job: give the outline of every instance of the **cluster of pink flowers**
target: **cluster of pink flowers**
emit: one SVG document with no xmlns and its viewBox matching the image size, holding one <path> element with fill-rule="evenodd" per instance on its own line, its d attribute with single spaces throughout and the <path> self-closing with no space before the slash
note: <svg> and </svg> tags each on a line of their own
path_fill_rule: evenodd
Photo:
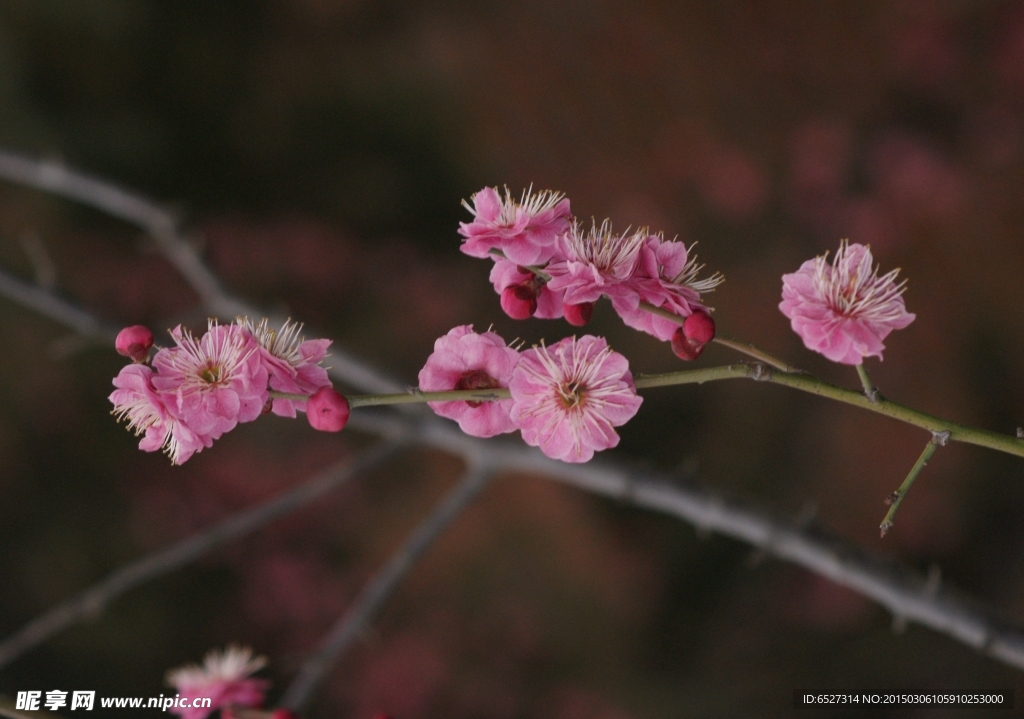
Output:
<svg viewBox="0 0 1024 719">
<path fill-rule="evenodd" d="M 142 438 L 139 447 L 146 451 L 164 450 L 175 464 L 181 464 L 240 423 L 251 422 L 266 412 L 294 418 L 298 411 L 306 412 L 311 424 L 318 429 L 338 431 L 348 419 L 348 407 L 334 390 L 321 363 L 331 342 L 324 339 L 306 341 L 299 335 L 302 326 L 288 321 L 279 331 L 270 328 L 266 319 L 256 325 L 241 317 L 236 324 L 221 325 L 211 319 L 206 333 L 198 339 L 180 326 L 170 331 L 175 346 L 156 350 L 150 364 L 146 364 L 153 344 L 153 333 L 139 325 L 122 330 L 115 345 L 121 354 L 134 360 L 112 381 L 117 389 L 109 397 L 114 406 L 113 413 Z"/>
<path fill-rule="evenodd" d="M 626 358 L 610 349 L 603 338 L 588 336 L 566 338 L 549 347 L 542 345 L 522 352 L 508 345 L 494 332 L 474 333 L 471 326 L 459 326 L 439 339 L 419 376 L 421 391 L 480 390 L 509 389 L 511 398 L 488 401 L 463 400 L 430 402 L 429 406 L 439 415 L 456 420 L 464 432 L 474 436 L 487 437 L 519 430 L 527 444 L 539 447 L 547 456 L 569 462 L 587 462 L 597 451 L 616 446 L 620 440 L 613 428 L 624 424 L 636 414 L 642 401 L 636 393 Z"/>
<path fill-rule="evenodd" d="M 503 198 L 495 188 L 485 188 L 472 197 L 473 204 L 463 203 L 474 215 L 474 221 L 461 224 L 462 252 L 475 257 L 490 257 L 495 263 L 489 279 L 501 297 L 502 310 L 515 319 L 537 318 L 554 319 L 563 317 L 571 324 L 582 327 L 589 320 L 594 303 L 603 296 L 609 298 L 615 310 L 627 325 L 676 345 L 688 339 L 689 350 L 678 356 L 692 360 L 704 345 L 682 329 L 684 320 L 694 314 L 704 314 L 710 322 L 710 311 L 700 298 L 723 281 L 721 274 L 698 280 L 701 267 L 686 245 L 643 229 L 617 234 L 608 220 L 585 229 L 571 214 L 569 201 L 561 194 L 548 191 L 534 194 L 527 190 L 517 202 L 507 189 Z"/>
</svg>

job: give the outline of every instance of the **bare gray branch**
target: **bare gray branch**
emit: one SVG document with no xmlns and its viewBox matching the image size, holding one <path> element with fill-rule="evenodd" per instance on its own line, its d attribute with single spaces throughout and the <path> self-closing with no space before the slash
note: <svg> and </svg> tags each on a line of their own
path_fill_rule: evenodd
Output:
<svg viewBox="0 0 1024 719">
<path fill-rule="evenodd" d="M 382 606 L 393 596 L 401 582 L 435 541 L 472 501 L 492 477 L 492 472 L 487 466 L 470 465 L 462 479 L 423 521 L 367 584 L 324 639 L 319 650 L 304 663 L 281 700 L 281 705 L 298 712 L 304 709 L 336 660 L 352 644 Z"/>
<path fill-rule="evenodd" d="M 218 547 L 253 532 L 280 517 L 303 506 L 337 488 L 359 473 L 366 471 L 390 458 L 402 443 L 396 441 L 384 441 L 354 459 L 342 461 L 292 490 L 285 492 L 258 506 L 244 510 L 168 548 L 125 566 L 83 592 L 32 621 L 0 644 L 0 667 L 7 665 L 23 653 L 79 621 L 99 614 L 108 603 L 135 586 L 185 566 Z"/>
</svg>

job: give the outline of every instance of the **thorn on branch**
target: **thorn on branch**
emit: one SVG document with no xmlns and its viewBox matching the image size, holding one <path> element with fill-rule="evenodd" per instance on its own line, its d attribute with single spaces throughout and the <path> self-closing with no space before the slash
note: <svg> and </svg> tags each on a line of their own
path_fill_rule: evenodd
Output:
<svg viewBox="0 0 1024 719">
<path fill-rule="evenodd" d="M 760 363 L 755 363 L 750 366 L 748 374 L 754 381 L 769 381 L 772 377 L 772 369 L 767 365 Z"/>
<path fill-rule="evenodd" d="M 1016 430 L 1016 437 L 1022 439 L 1024 439 L 1024 427 L 1017 427 Z"/>
<path fill-rule="evenodd" d="M 885 498 L 884 503 L 887 506 L 891 506 L 899 500 L 900 496 L 899 491 L 894 491 L 889 495 Z M 883 534 L 884 537 L 884 531 Z"/>
</svg>

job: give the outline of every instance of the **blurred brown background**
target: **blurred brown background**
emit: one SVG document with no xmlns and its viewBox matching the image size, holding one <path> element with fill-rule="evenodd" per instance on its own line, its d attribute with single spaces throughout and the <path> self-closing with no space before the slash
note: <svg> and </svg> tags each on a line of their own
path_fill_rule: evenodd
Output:
<svg viewBox="0 0 1024 719">
<path fill-rule="evenodd" d="M 553 341 L 571 332 L 563 322 L 508 321 L 487 281 L 488 265 L 458 253 L 459 203 L 485 184 L 562 189 L 579 217 L 647 225 L 698 245 L 701 260 L 728 278 L 711 299 L 721 331 L 750 340 L 831 381 L 857 387 L 855 372 L 807 352 L 777 309 L 782 275 L 847 238 L 871 245 L 884 270 L 902 266 L 915 323 L 890 337 L 884 363 L 868 363 L 884 394 L 928 412 L 1009 433 L 1024 422 L 1024 134 L 1024 3 L 962 0 L 906 2 L 412 2 L 359 0 L 274 2 L 8 0 L 0 6 L 0 145 L 52 157 L 176 204 L 230 290 L 296 317 L 410 385 L 437 337 L 459 323 L 494 324 L 503 337 Z M 750 567 L 750 548 L 534 478 L 505 476 L 454 526 L 324 688 L 313 716 L 588 719 L 791 715 L 793 689 L 935 691 L 1013 688 L 1024 703 L 1021 675 L 925 629 L 893 634 L 890 617 L 866 600 L 803 571 L 771 561 Z M 238 429 L 179 469 L 140 451 L 109 414 L 110 379 L 122 364 L 111 349 L 74 347 L 65 330 L 3 300 L 0 304 L 0 577 L 0 636 L 127 562 L 287 487 L 370 440 L 357 434 L 318 436 L 304 423 L 270 417 Z M 919 568 L 940 565 L 943 577 L 1024 622 L 1024 464 L 992 452 L 958 446 L 941 449 L 912 490 L 889 537 L 878 540 L 883 498 L 898 485 L 929 437 L 920 430 L 775 387 L 739 382 L 651 391 L 615 454 L 672 472 L 697 468 L 700 482 L 794 516 L 811 503 L 822 525 L 871 550 Z M 160 694 L 163 672 L 233 640 L 269 655 L 277 692 L 374 570 L 455 479 L 456 459 L 419 450 L 321 503 L 118 601 L 96 621 L 66 632 L 0 673 L 0 691 L 89 688 L 107 696 Z M 201 324 L 194 295 L 136 231 L 85 208 L 5 184 L 0 187 L 0 264 L 31 278 L 24 243 L 39 240 L 53 257 L 61 293 L 117 323 Z M 638 372 L 667 371 L 680 365 L 665 345 L 625 328 L 601 305 L 588 332 L 605 334 Z M 731 353 L 711 347 L 698 364 L 732 361 Z M 954 716 L 933 709 L 890 716 Z"/>
</svg>

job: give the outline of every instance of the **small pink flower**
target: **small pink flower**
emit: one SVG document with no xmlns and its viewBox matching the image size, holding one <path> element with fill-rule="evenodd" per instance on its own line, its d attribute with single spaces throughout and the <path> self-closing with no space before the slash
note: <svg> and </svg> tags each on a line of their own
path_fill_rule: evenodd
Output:
<svg viewBox="0 0 1024 719">
<path fill-rule="evenodd" d="M 148 453 L 163 449 L 175 465 L 181 465 L 195 453 L 212 444 L 212 439 L 201 437 L 175 418 L 152 383 L 154 372 L 149 366 L 133 364 L 123 368 L 113 382 L 117 389 L 108 397 L 114 405 L 113 414 L 120 420 L 127 420 L 127 425 L 137 436 L 145 435 L 138 446 Z"/>
<path fill-rule="evenodd" d="M 879 277 L 869 247 L 843 240 L 831 265 L 827 260 L 827 254 L 805 262 L 797 272 L 783 276 L 783 299 L 779 307 L 808 348 L 818 352 L 835 362 L 858 365 L 868 356 L 882 358 L 883 340 L 892 330 L 906 328 L 915 318 L 914 314 L 906 312 L 903 297 L 906 281 L 896 283 L 897 269 Z"/>
<path fill-rule="evenodd" d="M 519 360 L 519 354 L 515 349 L 508 347 L 503 339 L 494 332 L 474 333 L 470 324 L 456 327 L 435 342 L 434 350 L 419 373 L 419 389 L 423 391 L 445 391 L 471 389 L 490 389 L 508 387 L 513 371 Z M 509 414 L 513 400 L 481 401 L 448 401 L 427 403 L 437 415 L 458 421 L 461 430 L 472 436 L 485 437 L 515 431 L 516 427 Z"/>
<path fill-rule="evenodd" d="M 567 337 L 551 347 L 540 346 L 523 352 L 509 385 L 513 400 L 511 415 L 527 444 L 539 447 L 547 456 L 569 462 L 587 462 L 597 451 L 616 446 L 620 439 L 613 428 L 624 424 L 636 414 L 642 401 L 636 393 L 626 358 L 610 349 L 604 339 L 587 335 L 579 339 Z"/>
<path fill-rule="evenodd" d="M 627 284 L 639 294 L 640 300 L 670 312 L 682 318 L 688 317 L 696 311 L 708 312 L 708 308 L 702 303 L 701 294 L 711 291 L 725 279 L 718 273 L 700 280 L 696 277 L 703 268 L 692 254 L 693 247 L 687 248 L 684 243 L 676 241 L 666 241 L 660 234 L 647 236 L 639 252 L 639 258 L 636 269 Z M 631 297 L 611 299 L 613 306 L 626 325 L 654 336 L 663 341 L 670 341 L 680 326 L 677 322 L 653 314 L 638 307 L 638 303 L 633 303 Z"/>
<path fill-rule="evenodd" d="M 247 330 L 237 325 L 222 326 L 211 320 L 206 334 L 198 340 L 179 326 L 170 332 L 177 347 L 159 350 L 153 360 L 153 366 L 157 371 L 152 384 L 165 397 L 174 416 L 197 434 L 216 439 L 239 423 L 252 421 L 259 417 L 268 398 L 268 371 L 262 364 L 259 346 Z"/>
<path fill-rule="evenodd" d="M 491 249 L 499 250 L 509 259 L 524 266 L 547 263 L 554 255 L 556 238 L 569 229 L 571 219 L 570 204 L 563 194 L 550 191 L 545 191 L 534 194 L 527 189 L 517 203 L 506 188 L 504 200 L 495 188 L 486 187 L 472 197 L 473 206 L 463 200 L 463 205 L 475 216 L 471 223 L 460 223 L 459 234 L 466 238 L 460 249 L 466 254 L 478 258 L 491 257 Z"/>
<path fill-rule="evenodd" d="M 269 684 L 267 680 L 246 678 L 266 665 L 265 657 L 253 657 L 253 650 L 246 647 L 230 646 L 222 653 L 214 649 L 205 656 L 203 666 L 192 665 L 169 671 L 165 680 L 190 704 L 189 708 L 170 708 L 170 712 L 178 714 L 184 719 L 204 719 L 218 709 L 261 707 Z M 211 698 L 210 708 L 191 708 L 194 701 L 202 698 Z"/>
<path fill-rule="evenodd" d="M 553 291 L 564 292 L 563 303 L 578 304 L 595 302 L 603 295 L 624 306 L 636 308 L 640 300 L 639 293 L 629 282 L 637 268 L 641 250 L 648 234 L 642 229 L 630 234 L 615 234 L 609 221 L 605 220 L 599 228 L 595 223 L 587 233 L 578 223 L 570 231 L 558 239 L 559 256 L 544 269 L 551 278 L 547 286 Z"/>
<path fill-rule="evenodd" d="M 517 263 L 501 258 L 495 258 L 495 263 L 491 271 L 489 278 L 498 294 L 503 295 L 504 291 L 510 287 L 526 287 L 529 291 L 525 294 L 532 295 L 536 302 L 536 306 L 531 315 L 540 319 L 557 319 L 563 317 L 563 298 L 564 292 L 552 290 L 544 279 L 528 271 L 522 271 Z M 515 320 L 521 318 L 514 316 Z M 511 315 L 506 308 L 506 313 Z"/>
<path fill-rule="evenodd" d="M 347 424 L 350 414 L 350 407 L 347 399 L 330 386 L 325 386 L 315 393 L 307 400 L 307 419 L 313 428 L 321 431 L 334 432 L 341 431 Z"/>
<path fill-rule="evenodd" d="M 287 320 L 279 330 L 270 329 L 267 318 L 254 325 L 246 318 L 239 318 L 237 322 L 249 332 L 259 346 L 259 357 L 269 376 L 269 387 L 275 391 L 294 394 L 314 395 L 320 388 L 331 386 L 327 370 L 319 364 L 325 357 L 331 341 L 326 339 L 306 340 L 300 335 L 303 325 Z M 272 412 L 280 416 L 296 418 L 296 411 L 306 411 L 306 401 L 276 398 L 272 402 Z"/>
<path fill-rule="evenodd" d="M 141 325 L 135 325 L 122 329 L 118 334 L 115 341 L 116 351 L 123 356 L 131 358 L 136 363 L 142 362 L 148 357 L 149 349 L 153 346 L 154 338 L 152 331 Z"/>
</svg>

